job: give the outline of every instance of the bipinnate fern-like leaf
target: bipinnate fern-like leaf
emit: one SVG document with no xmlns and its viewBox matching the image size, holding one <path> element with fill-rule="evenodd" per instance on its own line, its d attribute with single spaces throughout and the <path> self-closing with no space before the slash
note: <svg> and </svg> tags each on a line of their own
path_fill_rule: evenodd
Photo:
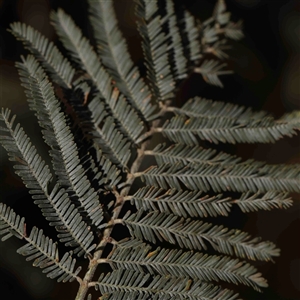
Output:
<svg viewBox="0 0 300 300">
<path fill-rule="evenodd" d="M 218 0 L 211 18 L 202 22 L 173 0 L 155 1 L 135 0 L 138 29 L 141 36 L 145 63 L 146 79 L 134 64 L 127 47 L 126 41 L 118 27 L 113 1 L 88 0 L 90 20 L 94 35 L 90 42 L 82 33 L 70 16 L 60 9 L 51 13 L 51 20 L 62 43 L 70 57 L 70 62 L 51 41 L 29 26 L 14 22 L 9 30 L 32 53 L 16 64 L 30 108 L 35 113 L 45 142 L 50 149 L 51 165 L 47 165 L 20 125 L 14 125 L 15 118 L 7 108 L 0 111 L 0 144 L 5 148 L 17 174 L 29 190 L 34 204 L 38 205 L 44 217 L 57 231 L 58 243 L 45 235 L 43 230 L 33 227 L 27 236 L 25 219 L 16 214 L 8 205 L 0 203 L 0 233 L 3 242 L 14 235 L 26 243 L 17 251 L 49 277 L 61 282 L 76 280 L 79 284 L 76 300 L 93 300 L 89 290 L 95 287 L 98 299 L 121 300 L 238 300 L 238 294 L 221 286 L 225 283 L 244 284 L 259 291 L 268 285 L 251 261 L 271 261 L 281 253 L 272 241 L 264 241 L 243 231 L 214 224 L 210 218 L 230 215 L 232 207 L 237 207 L 243 212 L 291 207 L 292 201 L 288 192 L 300 192 L 300 165 L 272 165 L 250 159 L 246 160 L 220 151 L 202 147 L 202 140 L 214 143 L 268 143 L 297 133 L 300 129 L 299 112 L 288 113 L 276 120 L 264 111 L 257 112 L 239 105 L 193 97 L 181 107 L 172 106 L 178 87 L 193 73 L 200 73 L 207 83 L 222 87 L 220 75 L 231 73 L 225 68 L 228 57 L 228 39 L 238 40 L 242 37 L 241 22 L 233 23 L 223 0 Z M 60 257 L 58 250 L 64 245 L 70 250 Z M 77 267 L 74 255 L 82 256 L 82 266 Z M 152 138 L 156 133 L 161 134 L 162 142 Z M 79 275 L 84 266 L 84 274 Z"/>
<path fill-rule="evenodd" d="M 106 261 L 116 270 L 120 269 L 133 270 L 148 273 L 154 275 L 158 272 L 160 275 L 179 277 L 186 276 L 195 280 L 200 280 L 208 282 L 213 281 L 217 282 L 221 280 L 237 284 L 242 283 L 253 287 L 259 290 L 259 287 L 266 287 L 267 283 L 260 275 L 254 267 L 247 263 L 224 256 L 211 256 L 198 252 L 194 253 L 190 251 L 186 252 L 175 250 L 157 248 L 156 250 L 152 251 L 150 246 L 142 245 L 143 246 L 117 249 L 118 247 L 110 254 Z"/>
<path fill-rule="evenodd" d="M 142 210 L 134 214 L 124 216 L 124 218 L 114 222 L 125 224 L 129 229 L 132 236 L 142 240 L 146 240 L 154 244 L 158 241 L 166 241 L 172 244 L 176 244 L 185 249 L 206 250 L 208 244 L 217 251 L 229 255 L 235 255 L 239 257 L 254 260 L 258 259 L 267 261 L 271 260 L 273 256 L 279 256 L 279 251 L 272 242 L 260 242 L 260 238 L 253 238 L 248 234 L 239 230 L 229 229 L 221 225 L 214 225 L 210 223 L 204 223 L 203 221 L 180 218 L 171 214 L 167 214 L 155 211 L 144 215 Z"/>
<path fill-rule="evenodd" d="M 139 112 L 145 120 L 151 120 L 156 109 L 156 106 L 151 104 L 151 95 L 148 87 L 140 76 L 139 71 L 133 63 L 127 48 L 127 44 L 120 31 L 118 25 L 114 10 L 112 1 L 88 0 L 89 4 L 90 20 L 93 27 L 94 34 L 97 44 L 97 50 L 107 70 L 115 81 L 117 86 L 130 102 Z"/>
<path fill-rule="evenodd" d="M 59 103 L 55 96 L 51 85 L 43 71 L 33 57 L 29 56 L 28 58 L 23 60 L 23 64 L 18 63 L 17 66 L 19 70 L 20 76 L 26 91 L 30 108 L 35 111 L 41 127 L 44 139 L 51 148 L 51 153 L 54 169 L 58 177 L 58 182 L 70 192 L 71 197 L 75 196 L 77 201 L 79 201 L 82 208 L 86 211 L 88 216 L 94 225 L 98 226 L 101 222 L 103 218 L 103 214 L 99 198 L 96 192 L 92 187 L 81 164 L 73 135 L 66 121 L 64 114 L 61 110 Z"/>
<path fill-rule="evenodd" d="M 60 260 L 58 252 L 57 244 L 43 234 L 43 230 L 33 227 L 29 236 L 27 236 L 26 229 L 25 219 L 16 214 L 10 207 L 0 202 L 0 235 L 4 235 L 2 241 L 6 240 L 13 235 L 21 239 L 26 240 L 26 244 L 18 249 L 17 253 L 27 257 L 26 260 L 29 261 L 34 259 L 33 266 L 38 267 L 43 269 L 43 273 L 47 273 L 47 277 L 56 278 L 58 282 L 63 282 L 72 281 L 79 278 L 77 276 L 81 269 L 81 267 L 77 267 L 75 271 L 76 259 L 72 258 L 72 252 L 67 252 Z"/>
<path fill-rule="evenodd" d="M 1 110 L 0 119 L 5 127 L 0 126 L 0 130 L 6 134 L 0 136 L 0 142 L 7 151 L 12 161 L 17 161 L 15 167 L 17 175 L 19 175 L 27 188 L 29 189 L 35 204 L 40 207 L 44 216 L 57 231 L 61 242 L 65 243 L 67 246 L 76 247 L 73 253 L 78 253 L 78 255 L 87 254 L 93 250 L 96 245 L 92 243 L 94 239 L 93 234 L 78 212 L 74 204 L 72 204 L 66 191 L 57 184 L 49 193 L 49 184 L 52 177 L 48 167 L 39 155 L 22 128 L 18 123 L 14 128 L 14 121 L 15 117 L 10 118 L 10 110 Z"/>
</svg>

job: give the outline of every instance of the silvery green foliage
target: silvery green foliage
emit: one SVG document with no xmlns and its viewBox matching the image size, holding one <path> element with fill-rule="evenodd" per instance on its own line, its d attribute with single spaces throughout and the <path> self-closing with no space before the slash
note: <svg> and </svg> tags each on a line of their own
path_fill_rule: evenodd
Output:
<svg viewBox="0 0 300 300">
<path fill-rule="evenodd" d="M 17 252 L 24 256 L 49 277 L 61 282 L 77 281 L 79 285 L 77 300 L 92 299 L 89 289 L 96 289 L 99 299 L 119 300 L 124 299 L 238 299 L 238 293 L 222 287 L 222 282 L 247 285 L 259 291 L 268 283 L 250 262 L 256 260 L 269 261 L 281 253 L 274 244 L 236 229 L 232 229 L 206 221 L 207 217 L 228 216 L 232 207 L 237 206 L 244 212 L 289 207 L 293 204 L 288 192 L 300 192 L 299 165 L 269 165 L 263 162 L 247 160 L 202 146 L 202 140 L 212 143 L 272 143 L 284 136 L 293 136 L 299 128 L 299 112 L 290 113 L 277 120 L 265 112 L 258 112 L 237 105 L 195 97 L 181 107 L 172 106 L 179 84 L 193 72 L 200 73 L 207 83 L 221 87 L 220 75 L 229 73 L 224 60 L 229 56 L 226 52 L 230 39 L 238 40 L 242 38 L 241 23 L 232 23 L 223 0 L 218 1 L 211 18 L 201 23 L 186 9 L 179 18 L 172 0 L 156 1 L 136 0 L 137 27 L 141 36 L 147 78 L 142 77 L 131 59 L 126 42 L 119 29 L 112 1 L 88 0 L 90 21 L 93 29 L 95 45 L 85 38 L 70 16 L 60 9 L 51 13 L 51 20 L 62 43 L 69 55 L 65 58 L 53 43 L 29 26 L 19 23 L 11 24 L 10 31 L 31 53 L 16 64 L 28 101 L 29 108 L 34 111 L 39 123 L 44 141 L 49 147 L 51 166 L 48 166 L 10 110 L 2 108 L 0 115 L 0 141 L 14 165 L 16 174 L 21 178 L 42 214 L 57 231 L 57 237 L 48 237 L 38 227 L 26 228 L 26 219 L 18 215 L 7 204 L 0 204 L 0 232 L 3 241 L 13 236 L 23 240 L 24 244 Z M 115 240 L 113 228 L 126 226 L 130 235 L 124 240 Z M 153 146 L 149 143 L 153 135 L 161 135 L 166 141 Z M 104 272 L 97 279 L 94 272 L 104 263 L 112 270 Z M 142 163 L 147 156 L 155 157 L 156 164 L 145 167 Z M 89 262 L 88 267 L 82 267 L 76 258 L 81 256 Z M 54 84 L 61 88 L 64 102 L 54 88 Z M 66 253 L 59 253 L 59 243 L 65 244 Z M 235 197 L 228 196 L 228 192 L 234 192 Z"/>
</svg>

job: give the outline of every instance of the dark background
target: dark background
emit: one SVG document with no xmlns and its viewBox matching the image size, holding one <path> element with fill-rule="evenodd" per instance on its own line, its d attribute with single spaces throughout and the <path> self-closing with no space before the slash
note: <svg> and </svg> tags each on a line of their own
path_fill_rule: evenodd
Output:
<svg viewBox="0 0 300 300">
<path fill-rule="evenodd" d="M 200 77 L 194 76 L 186 83 L 178 101 L 182 102 L 194 95 L 251 106 L 256 109 L 265 109 L 277 116 L 294 109 L 299 109 L 300 80 L 299 63 L 300 1 L 227 0 L 228 10 L 231 11 L 235 20 L 243 19 L 245 37 L 241 42 L 233 43 L 230 66 L 236 73 L 223 78 L 224 89 L 207 86 Z M 11 22 L 21 21 L 32 26 L 51 39 L 56 40 L 53 28 L 49 24 L 49 10 L 61 7 L 74 18 L 77 24 L 82 28 L 85 35 L 91 36 L 91 31 L 87 21 L 87 9 L 85 1 L 13 0 L 0 0 L 0 106 L 7 107 L 18 115 L 18 120 L 40 150 L 42 154 L 46 154 L 35 118 L 28 108 L 23 90 L 20 84 L 14 64 L 26 52 L 20 42 L 16 42 L 13 36 L 5 30 Z M 261 294 L 254 292 L 249 288 L 239 287 L 241 296 L 246 299 L 300 300 L 300 281 L 299 277 L 300 261 L 300 244 L 299 240 L 300 218 L 299 195 L 294 195 L 295 205 L 286 211 L 259 212 L 243 215 L 238 212 L 231 213 L 229 221 L 230 226 L 248 231 L 253 235 L 275 242 L 282 251 L 280 256 L 274 263 L 257 263 L 258 268 L 268 280 L 270 287 Z M 21 256 L 16 253 L 16 249 L 23 245 L 21 241 L 12 238 L 0 245 L 0 291 L 6 295 L 5 299 L 67 299 L 75 299 L 77 284 L 57 284 L 43 275 L 39 269 L 35 268 Z M 0 182 L 1 188 L 0 201 L 8 203 L 20 214 L 26 216 L 30 225 L 43 226 L 42 219 L 22 183 L 14 173 L 5 153 L 1 147 L 0 152 Z M 226 146 L 225 150 L 246 158 L 250 157 L 270 163 L 300 163 L 299 152 L 299 137 L 282 139 L 273 145 L 252 145 Z M 118 1 L 116 6 L 121 27 L 129 43 L 129 48 L 136 63 L 141 64 L 142 52 L 138 35 L 135 26 L 135 19 L 132 0 Z M 204 20 L 211 15 L 215 1 L 209 0 L 178 0 L 177 3 L 184 3 L 192 13 Z"/>
</svg>

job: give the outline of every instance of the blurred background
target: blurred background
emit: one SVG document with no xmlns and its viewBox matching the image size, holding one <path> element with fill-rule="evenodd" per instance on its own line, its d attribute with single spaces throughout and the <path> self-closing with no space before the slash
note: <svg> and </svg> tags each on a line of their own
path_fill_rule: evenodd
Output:
<svg viewBox="0 0 300 300">
<path fill-rule="evenodd" d="M 229 64 L 236 74 L 222 78 L 225 88 L 210 87 L 198 76 L 192 76 L 183 86 L 183 91 L 177 99 L 180 105 L 190 97 L 198 95 L 211 99 L 241 104 L 270 111 L 277 117 L 294 109 L 300 109 L 300 72 L 299 68 L 300 46 L 300 0 L 226 0 L 228 10 L 232 12 L 234 20 L 243 19 L 245 38 L 240 42 L 234 43 Z M 18 117 L 19 121 L 43 155 L 47 155 L 35 118 L 28 108 L 23 89 L 20 84 L 14 63 L 27 53 L 21 44 L 6 30 L 13 21 L 20 21 L 32 26 L 53 41 L 57 41 L 54 31 L 49 22 L 49 12 L 60 7 L 73 17 L 86 36 L 91 36 L 91 30 L 87 21 L 87 7 L 85 1 L 65 0 L 61 1 L 39 0 L 0 0 L 0 106 L 9 107 Z M 239 287 L 241 296 L 245 299 L 300 300 L 300 243 L 299 239 L 300 219 L 300 202 L 299 195 L 294 195 L 295 205 L 286 211 L 274 210 L 270 212 L 261 212 L 244 215 L 236 210 L 227 221 L 220 218 L 219 222 L 227 222 L 228 226 L 245 230 L 256 236 L 275 242 L 281 250 L 281 256 L 273 263 L 257 263 L 258 268 L 268 280 L 269 288 L 262 294 L 256 293 L 249 288 Z M 5 299 L 18 299 L 27 300 L 74 299 L 77 289 L 77 284 L 59 284 L 47 278 L 15 251 L 23 245 L 22 241 L 13 238 L 0 244 L 0 291 L 6 295 Z M 25 216 L 30 226 L 35 225 L 41 228 L 44 224 L 38 208 L 34 205 L 22 183 L 15 174 L 4 150 L 0 148 L 0 201 L 7 203 L 15 209 L 17 213 Z M 283 139 L 272 145 L 252 145 L 226 146 L 223 150 L 248 158 L 253 158 L 271 163 L 300 163 L 299 137 Z M 133 0 L 115 0 L 121 28 L 128 42 L 133 59 L 138 65 L 142 65 L 142 51 L 138 34 L 135 25 Z M 191 12 L 203 21 L 212 15 L 215 0 L 177 0 L 178 3 L 183 3 Z"/>
</svg>

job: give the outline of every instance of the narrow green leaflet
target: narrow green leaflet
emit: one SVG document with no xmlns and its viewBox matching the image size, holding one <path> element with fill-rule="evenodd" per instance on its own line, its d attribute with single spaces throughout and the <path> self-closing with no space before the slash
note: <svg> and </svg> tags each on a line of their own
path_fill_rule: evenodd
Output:
<svg viewBox="0 0 300 300">
<path fill-rule="evenodd" d="M 135 173 L 136 177 L 141 176 L 144 181 L 149 185 L 153 185 L 166 190 L 170 188 L 180 190 L 184 187 L 196 191 L 200 190 L 206 192 L 211 190 L 218 193 L 224 191 L 248 192 L 250 191 L 254 193 L 261 192 L 275 191 L 288 192 L 300 192 L 300 186 L 299 184 L 300 174 L 299 164 L 291 168 L 283 165 L 266 165 L 260 166 L 244 164 L 229 166 L 230 167 L 215 164 L 211 165 L 207 164 L 195 164 L 191 163 L 185 166 L 180 162 L 172 165 L 168 163 L 155 167 L 151 167 L 143 172 Z"/>
<path fill-rule="evenodd" d="M 76 115 L 75 121 L 81 130 L 81 135 L 76 137 L 76 142 L 79 148 L 86 148 L 88 153 L 84 155 L 89 162 L 93 174 L 90 180 L 94 181 L 98 179 L 98 189 L 101 189 L 101 185 L 104 183 L 107 188 L 112 189 L 118 184 L 121 179 L 120 172 L 122 171 L 107 157 L 112 155 L 114 158 L 113 150 L 109 150 L 114 144 L 114 138 L 105 142 L 99 134 L 95 120 L 93 120 L 93 116 L 97 115 L 104 107 L 102 103 L 99 104 L 98 101 L 101 102 L 100 98 L 94 97 L 98 100 L 92 99 L 88 106 L 82 103 L 83 96 L 89 94 L 91 89 L 84 80 L 74 83 L 74 88 L 76 90 L 71 92 L 67 100 L 71 103 L 71 107 L 74 111 Z M 108 150 L 108 154 L 104 155 L 103 152 L 99 147 L 100 143 L 104 149 Z"/>
<path fill-rule="evenodd" d="M 99 300 L 122 300 L 126 299 L 135 300 L 173 300 L 190 299 L 194 299 L 194 296 L 186 295 L 183 297 L 178 295 L 158 294 L 148 295 L 150 294 L 141 294 L 137 291 L 132 292 L 130 291 L 125 292 L 123 291 L 117 291 L 112 293 L 103 295 Z M 222 289 L 215 287 L 213 290 L 212 286 L 206 285 L 206 287 L 204 283 L 202 284 L 203 290 L 207 287 L 208 292 L 200 297 L 196 298 L 198 300 L 213 300 L 217 299 L 222 300 L 233 300 L 238 299 L 238 294 L 235 294 L 231 291 L 227 289 Z"/>
<path fill-rule="evenodd" d="M 133 63 L 128 50 L 126 42 L 120 30 L 119 30 L 115 13 L 113 6 L 113 1 L 89 0 L 89 6 L 90 20 L 93 27 L 94 34 L 97 44 L 97 50 L 101 57 L 103 62 L 111 76 L 116 82 L 117 86 L 135 108 L 141 113 L 145 120 L 151 120 L 156 109 L 156 106 L 151 104 L 151 95 L 148 87 L 140 76 L 138 68 Z"/>
<path fill-rule="evenodd" d="M 200 191 L 177 191 L 173 189 L 166 191 L 151 186 L 147 186 L 139 189 L 133 196 L 127 196 L 126 198 L 139 209 L 164 212 L 165 213 L 170 213 L 187 218 L 190 217 L 206 217 L 210 216 L 215 217 L 219 215 L 227 216 L 232 207 L 232 199 L 228 197 L 222 199 L 222 195 L 218 195 L 210 197 L 207 194 L 206 196 Z"/>
<path fill-rule="evenodd" d="M 169 139 L 174 142 L 189 145 L 198 145 L 198 138 L 202 140 L 206 140 L 212 143 L 218 144 L 219 142 L 236 144 L 234 143 L 273 143 L 286 135 L 290 137 L 296 134 L 296 129 L 299 128 L 295 122 L 291 122 L 277 121 L 272 118 L 265 118 L 258 120 L 251 120 L 240 123 L 236 123 L 233 119 L 214 117 L 216 118 L 205 117 L 201 118 L 193 117 L 189 118 L 181 115 L 172 118 L 171 121 L 167 121 L 162 128 L 157 128 L 155 132 L 161 132 Z"/>
<path fill-rule="evenodd" d="M 292 200 L 287 193 L 273 192 L 271 191 L 264 194 L 258 193 L 253 194 L 249 193 L 242 194 L 240 198 L 234 199 L 230 197 L 225 198 L 220 194 L 212 196 L 207 195 L 203 195 L 202 191 L 178 191 L 174 189 L 171 189 L 167 191 L 153 187 L 149 186 L 139 189 L 134 195 L 125 197 L 125 200 L 130 200 L 138 209 L 142 209 L 145 211 L 158 211 L 175 215 L 186 218 L 191 217 L 199 217 L 203 218 L 207 217 L 228 216 L 231 209 L 234 204 L 238 205 L 243 212 L 250 212 L 260 210 L 270 210 L 276 208 L 286 209 L 292 206 L 293 201 Z"/>
<path fill-rule="evenodd" d="M 77 267 L 75 271 L 76 258 L 72 258 L 72 252 L 67 252 L 60 260 L 58 252 L 57 244 L 43 234 L 43 230 L 39 230 L 34 226 L 29 237 L 25 237 L 25 239 L 28 243 L 17 250 L 18 253 L 24 256 L 27 256 L 26 261 L 34 260 L 33 266 L 38 267 L 43 269 L 43 273 L 47 274 L 47 278 L 48 277 L 52 279 L 57 278 L 57 282 L 71 282 L 77 279 L 77 275 L 80 271 L 82 267 Z"/>
<path fill-rule="evenodd" d="M 283 122 L 283 123 L 287 122 L 291 122 L 295 124 L 296 128 L 300 130 L 300 110 L 296 110 L 285 114 L 281 117 L 279 121 Z"/>
<path fill-rule="evenodd" d="M 144 155 L 150 155 L 154 156 L 158 165 L 161 165 L 167 163 L 175 164 L 176 163 L 181 162 L 185 165 L 190 164 L 188 163 L 200 164 L 230 166 L 238 164 L 255 164 L 259 167 L 265 163 L 259 162 L 254 162 L 253 160 L 249 160 L 242 162 L 242 158 L 228 154 L 224 152 L 218 152 L 214 149 L 210 148 L 206 149 L 200 146 L 190 146 L 182 144 L 174 144 L 167 148 L 165 143 L 163 144 L 159 144 L 152 150 L 146 150 Z"/>
<path fill-rule="evenodd" d="M 178 25 L 177 17 L 176 17 L 174 4 L 172 0 L 166 0 L 166 9 L 168 17 L 168 25 L 169 33 L 171 41 L 170 48 L 172 55 L 173 62 L 170 64 L 173 69 L 177 79 L 179 80 L 187 77 L 187 72 L 188 72 L 187 68 L 188 60 L 186 59 L 181 35 L 180 34 L 180 29 Z"/>
<path fill-rule="evenodd" d="M 147 76 L 156 102 L 170 100 L 174 95 L 175 84 L 171 70 L 168 57 L 168 40 L 162 28 L 163 21 L 161 16 L 157 15 L 158 9 L 158 4 L 154 1 L 136 0 L 137 3 L 136 8 L 136 14 L 139 18 L 138 23 L 138 28 L 142 39 L 142 43 L 145 60 L 145 65 L 147 69 Z"/>
<path fill-rule="evenodd" d="M 189 146 L 182 144 L 174 144 L 167 148 L 164 144 L 159 144 L 152 150 L 146 150 L 144 154 L 155 156 L 158 165 L 161 170 L 168 165 L 178 165 L 177 171 L 166 176 L 173 176 L 177 177 L 176 172 L 181 168 L 179 162 L 183 167 L 183 175 L 186 169 L 191 169 L 191 179 L 188 183 L 184 178 L 178 180 L 190 189 L 194 189 L 199 190 L 193 184 L 192 173 L 196 168 L 202 171 L 196 172 L 199 176 L 194 180 L 199 183 L 204 192 L 210 189 L 219 192 L 229 190 L 241 192 L 253 191 L 254 193 L 259 191 L 264 192 L 268 192 L 268 190 L 291 191 L 298 191 L 300 176 L 300 167 L 298 164 L 290 165 L 269 165 L 264 162 L 251 160 L 242 161 L 242 158 L 212 149 L 205 149 L 199 146 Z M 166 187 L 165 182 L 173 188 L 181 189 L 174 180 L 168 181 L 167 177 L 156 182 L 162 187 Z M 227 176 L 222 185 L 222 179 L 215 181 L 213 179 L 217 177 L 223 178 Z M 267 189 L 262 186 L 267 184 Z M 238 178 L 241 174 L 243 178 Z"/>
<path fill-rule="evenodd" d="M 25 219 L 23 216 L 22 218 L 13 211 L 10 207 L 3 203 L 0 203 L 0 235 L 2 236 L 1 241 L 5 241 L 10 238 L 10 237 L 15 236 L 20 239 L 23 239 L 26 235 L 26 228 Z"/>
<path fill-rule="evenodd" d="M 26 229 L 25 220 L 18 215 L 9 207 L 2 203 L 0 203 L 0 235 L 6 235 L 1 239 L 3 241 L 14 235 L 26 241 L 27 243 L 16 251 L 23 256 L 27 256 L 27 262 L 34 259 L 33 266 L 38 267 L 43 269 L 43 273 L 48 274 L 46 275 L 52 279 L 56 277 L 58 282 L 66 282 L 81 279 L 77 276 L 82 267 L 77 267 L 75 271 L 76 259 L 72 258 L 72 252 L 67 252 L 60 260 L 57 245 L 57 244 L 43 234 L 43 230 L 33 227 L 28 237 L 26 233 Z"/>
<path fill-rule="evenodd" d="M 27 49 L 38 59 L 49 74 L 52 80 L 62 86 L 66 88 L 70 88 L 72 80 L 74 76 L 75 72 L 68 60 L 63 56 L 54 44 L 41 34 L 37 31 L 31 27 L 27 25 L 22 23 L 17 22 L 10 25 L 10 31 L 17 39 L 22 41 Z"/>
<path fill-rule="evenodd" d="M 189 61 L 193 61 L 198 60 L 202 57 L 201 51 L 202 49 L 201 40 L 199 32 L 200 30 L 200 26 L 199 22 L 189 11 L 185 10 L 184 11 L 183 15 L 184 13 L 183 19 L 185 26 L 185 33 L 187 42 L 187 46 L 189 50 L 189 54 L 188 57 Z"/>
<path fill-rule="evenodd" d="M 205 81 L 210 84 L 215 85 L 219 87 L 223 87 L 223 85 L 219 77 L 221 75 L 231 74 L 233 72 L 229 70 L 224 70 L 224 67 L 226 67 L 226 63 L 220 63 L 219 61 L 207 59 L 203 61 L 199 67 L 194 68 L 194 72 L 199 73 L 200 73 Z"/>
<path fill-rule="evenodd" d="M 233 292 L 228 290 L 222 290 L 220 287 L 198 281 L 191 283 L 189 279 L 182 276 L 179 278 L 175 278 L 168 276 L 162 276 L 158 275 L 152 278 L 149 274 L 142 274 L 144 273 L 129 270 L 120 269 L 106 275 L 102 274 L 99 278 L 98 281 L 94 283 L 98 290 L 103 294 L 109 294 L 119 292 L 124 292 L 126 296 L 130 297 L 126 299 L 182 299 L 201 300 L 218 299 L 222 300 L 229 299 L 236 299 L 236 296 L 233 296 Z M 148 295 L 149 298 L 144 298 L 144 295 Z M 139 294 L 139 298 L 130 298 L 133 297 L 137 297 Z"/>
<path fill-rule="evenodd" d="M 259 210 L 270 210 L 276 208 L 282 209 L 286 209 L 292 206 L 293 202 L 292 198 L 290 197 L 288 193 L 283 193 L 272 191 L 270 191 L 261 195 L 258 193 L 252 195 L 249 193 L 244 194 L 238 199 L 233 200 L 232 202 L 238 205 L 241 210 L 245 213 L 251 212 Z"/>
<path fill-rule="evenodd" d="M 0 127 L 1 136 L 0 137 L 0 142 L 7 152 L 11 160 L 16 162 L 15 168 L 18 176 L 20 176 L 26 187 L 29 189 L 35 204 L 40 207 L 45 218 L 50 222 L 50 226 L 54 226 L 58 232 L 58 236 L 61 242 L 66 244 L 66 246 L 76 247 L 74 251 L 79 256 L 83 254 L 87 255 L 97 246 L 93 243 L 94 238 L 93 234 L 78 212 L 74 204 L 72 204 L 65 190 L 59 187 L 59 183 L 55 185 L 51 192 L 48 191 L 50 181 L 52 177 L 48 167 L 39 155 L 22 128 L 18 123 L 15 127 L 14 124 L 15 115 L 10 119 L 10 111 L 1 109 L 0 120 L 5 127 Z"/>
<path fill-rule="evenodd" d="M 203 46 L 204 52 L 213 54 L 221 59 L 228 57 L 223 51 L 222 46 L 227 44 L 227 39 L 239 40 L 243 38 L 242 25 L 241 21 L 235 22 L 230 21 L 231 13 L 226 11 L 226 6 L 224 0 L 218 0 L 214 10 L 213 16 L 204 22 L 203 23 L 203 34 L 201 42 Z M 226 46 L 224 50 L 229 49 Z"/>
<path fill-rule="evenodd" d="M 223 225 L 215 225 L 197 220 L 186 219 L 173 215 L 155 211 L 146 214 L 141 210 L 137 213 L 124 216 L 123 220 L 115 221 L 118 223 L 123 223 L 129 228 L 131 235 L 139 239 L 143 239 L 155 244 L 158 241 L 162 242 L 166 241 L 172 244 L 178 245 L 182 248 L 200 250 L 207 249 L 206 243 L 210 244 L 216 251 L 229 255 L 236 255 L 242 258 L 247 258 L 253 260 L 263 260 L 267 261 L 272 260 L 272 256 L 279 256 L 279 251 L 272 242 L 260 242 L 260 238 L 253 238 L 245 232 L 238 230 L 225 228 Z"/>
<path fill-rule="evenodd" d="M 223 0 L 219 0 L 216 5 L 213 17 L 201 22 L 188 11 L 186 9 L 182 14 L 182 20 L 180 23 L 184 25 L 179 26 L 181 36 L 184 44 L 189 51 L 185 51 L 185 55 L 190 63 L 197 66 L 194 71 L 202 73 L 205 80 L 209 83 L 222 87 L 222 84 L 218 77 L 218 75 L 230 73 L 227 71 L 222 71 L 217 68 L 222 65 L 215 61 L 206 59 L 208 55 L 214 56 L 220 60 L 224 60 L 228 58 L 227 50 L 231 48 L 228 44 L 228 39 L 240 40 L 243 36 L 241 28 L 243 23 L 239 22 L 235 23 L 230 20 L 230 13 L 226 11 L 226 7 Z"/>
<path fill-rule="evenodd" d="M 92 188 L 91 184 L 86 175 L 80 160 L 76 143 L 74 141 L 74 137 L 69 126 L 67 124 L 66 118 L 64 114 L 61 110 L 60 104 L 54 93 L 53 87 L 47 79 L 43 71 L 37 62 L 33 57 L 29 56 L 28 58 L 17 64 L 22 82 L 25 88 L 29 104 L 31 110 L 35 111 L 37 117 L 43 134 L 44 139 L 51 148 L 50 153 L 52 157 L 53 167 L 58 177 L 58 182 L 70 192 L 71 197 L 75 197 L 77 201 L 79 201 L 81 206 L 87 213 L 92 222 L 95 226 L 99 226 L 103 218 L 103 213 L 97 192 Z"/>
<path fill-rule="evenodd" d="M 137 137 L 143 130 L 143 123 L 134 110 L 129 105 L 126 100 L 120 97 L 120 99 L 114 100 L 116 91 L 112 84 L 112 80 L 104 68 L 89 42 L 86 38 L 82 36 L 80 29 L 76 26 L 71 17 L 66 14 L 60 9 L 56 12 L 51 12 L 51 18 L 58 34 L 65 47 L 70 53 L 74 61 L 84 70 L 85 70 L 107 105 L 116 121 L 117 121 L 121 131 L 135 144 Z M 129 112 L 129 114 L 123 113 L 123 111 Z"/>
<path fill-rule="evenodd" d="M 259 111 L 255 112 L 250 108 L 226 102 L 215 101 L 199 97 L 195 97 L 188 100 L 181 108 L 175 107 L 169 107 L 168 110 L 173 112 L 179 115 L 184 115 L 188 117 L 209 118 L 215 118 L 215 117 L 234 120 L 237 123 L 242 124 L 247 120 L 259 120 L 268 116 L 269 117 L 267 112 L 263 111 Z"/>
<path fill-rule="evenodd" d="M 126 170 L 128 161 L 131 155 L 130 148 L 131 145 L 117 129 L 113 118 L 107 114 L 105 109 L 105 105 L 101 102 L 99 98 L 95 97 L 89 105 L 89 108 L 92 113 L 92 117 L 96 128 L 95 136 L 93 137 L 95 141 L 99 146 L 102 151 L 111 161 L 111 162 Z"/>
<path fill-rule="evenodd" d="M 139 247 L 125 248 L 117 248 L 108 256 L 107 261 L 114 270 L 122 269 L 131 270 L 148 273 L 153 275 L 158 274 L 166 276 L 170 275 L 179 278 L 186 275 L 194 280 L 200 280 L 208 282 L 213 281 L 224 281 L 236 284 L 242 283 L 259 290 L 259 287 L 267 287 L 266 280 L 261 277 L 257 272 L 256 268 L 249 264 L 226 256 L 221 256 L 209 255 L 197 252 L 195 253 L 191 251 L 185 252 L 181 250 L 171 250 L 158 248 L 151 252 L 151 247 L 143 245 Z"/>
</svg>

